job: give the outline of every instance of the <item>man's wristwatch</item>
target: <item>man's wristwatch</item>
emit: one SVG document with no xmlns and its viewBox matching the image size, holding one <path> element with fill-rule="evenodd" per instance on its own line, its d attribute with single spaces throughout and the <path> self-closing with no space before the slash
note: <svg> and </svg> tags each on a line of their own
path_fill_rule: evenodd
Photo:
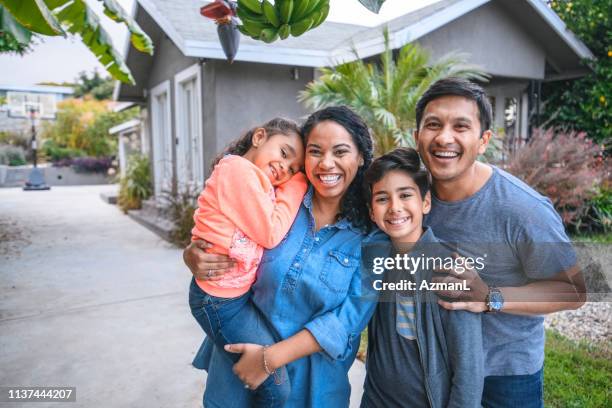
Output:
<svg viewBox="0 0 612 408">
<path fill-rule="evenodd" d="M 502 309 L 504 304 L 504 300 L 503 296 L 501 292 L 498 288 L 494 287 L 490 287 L 485 301 L 487 308 L 487 312 L 498 312 Z"/>
</svg>

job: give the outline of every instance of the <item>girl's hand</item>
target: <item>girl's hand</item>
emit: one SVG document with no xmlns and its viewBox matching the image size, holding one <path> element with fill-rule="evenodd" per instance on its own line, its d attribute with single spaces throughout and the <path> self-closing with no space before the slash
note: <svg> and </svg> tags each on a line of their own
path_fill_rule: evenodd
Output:
<svg viewBox="0 0 612 408">
<path fill-rule="evenodd" d="M 238 362 L 233 367 L 233 371 L 250 390 L 256 390 L 268 377 L 263 364 L 263 346 L 255 344 L 242 344 L 237 344 L 226 345 L 224 350 L 234 353 L 242 353 L 242 356 Z"/>
<path fill-rule="evenodd" d="M 205 250 L 213 245 L 203 240 L 199 240 L 191 243 L 183 252 L 183 259 L 185 263 L 189 268 L 196 279 L 213 281 L 221 279 L 223 274 L 233 267 L 235 263 L 232 259 L 225 255 L 213 254 L 206 253 Z"/>
</svg>

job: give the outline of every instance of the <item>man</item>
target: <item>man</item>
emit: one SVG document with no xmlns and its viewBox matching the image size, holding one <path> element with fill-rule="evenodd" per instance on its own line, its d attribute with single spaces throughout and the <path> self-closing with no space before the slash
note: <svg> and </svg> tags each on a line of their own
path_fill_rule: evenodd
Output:
<svg viewBox="0 0 612 408">
<path fill-rule="evenodd" d="M 466 282 L 470 290 L 465 292 L 441 291 L 437 293 L 451 301 L 441 300 L 440 305 L 447 309 L 482 313 L 483 341 L 485 357 L 485 382 L 482 402 L 484 407 L 542 407 L 544 346 L 543 314 L 580 307 L 584 302 L 584 282 L 576 267 L 576 258 L 559 216 L 550 201 L 513 176 L 497 168 L 477 161 L 477 157 L 485 152 L 491 136 L 491 107 L 483 88 L 466 80 L 453 78 L 438 81 L 430 87 L 418 102 L 416 110 L 417 130 L 414 135 L 421 158 L 432 175 L 432 209 L 426 223 L 442 241 L 456 243 L 459 253 L 484 257 L 486 266 L 479 274 L 472 269 L 461 274 L 451 271 L 437 282 Z"/>
</svg>

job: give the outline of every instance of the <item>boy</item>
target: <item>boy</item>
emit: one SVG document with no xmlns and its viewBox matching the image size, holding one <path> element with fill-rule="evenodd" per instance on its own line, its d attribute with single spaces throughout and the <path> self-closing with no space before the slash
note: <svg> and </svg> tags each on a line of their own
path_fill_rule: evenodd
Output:
<svg viewBox="0 0 612 408">
<path fill-rule="evenodd" d="M 483 360 L 480 315 L 468 312 L 449 312 L 437 305 L 437 297 L 433 291 L 426 289 L 424 283 L 431 282 L 432 268 L 418 268 L 409 272 L 398 267 L 385 273 L 384 284 L 412 281 L 411 290 L 381 292 L 378 305 L 368 328 L 367 370 L 361 407 L 480 407 L 483 382 Z M 421 169 L 419 156 L 414 149 L 399 148 L 376 159 L 365 173 L 366 192 L 370 199 L 370 216 L 380 230 L 372 233 L 364 245 L 363 260 L 367 263 L 374 253 L 392 258 L 405 255 L 427 259 L 454 259 L 448 249 L 436 239 L 430 228 L 423 228 L 423 216 L 430 211 L 431 201 L 428 171 Z"/>
</svg>

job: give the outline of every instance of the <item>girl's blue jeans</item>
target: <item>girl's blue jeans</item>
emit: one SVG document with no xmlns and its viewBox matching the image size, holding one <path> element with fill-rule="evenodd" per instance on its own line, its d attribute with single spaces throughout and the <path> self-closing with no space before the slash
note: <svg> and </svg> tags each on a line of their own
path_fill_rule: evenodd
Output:
<svg viewBox="0 0 612 408">
<path fill-rule="evenodd" d="M 223 298 L 212 296 L 204 292 L 192 278 L 189 295 L 189 302 L 192 314 L 209 338 L 214 342 L 217 347 L 235 363 L 240 359 L 241 355 L 224 351 L 225 344 L 243 343 L 251 343 L 265 345 L 274 344 L 278 339 L 261 314 L 251 301 L 251 292 L 235 298 Z M 271 408 L 282 407 L 290 395 L 290 384 L 286 368 L 283 367 L 277 371 L 277 377 L 282 380 L 280 384 L 276 384 L 274 376 L 270 376 L 257 389 L 250 392 L 252 398 L 249 406 Z M 235 396 L 244 393 L 244 389 L 234 390 L 215 387 L 205 389 L 205 401 L 209 401 L 217 406 L 227 407 L 232 406 Z M 209 372 L 208 376 L 216 376 L 216 372 Z M 235 380 L 226 383 L 239 384 Z"/>
</svg>

